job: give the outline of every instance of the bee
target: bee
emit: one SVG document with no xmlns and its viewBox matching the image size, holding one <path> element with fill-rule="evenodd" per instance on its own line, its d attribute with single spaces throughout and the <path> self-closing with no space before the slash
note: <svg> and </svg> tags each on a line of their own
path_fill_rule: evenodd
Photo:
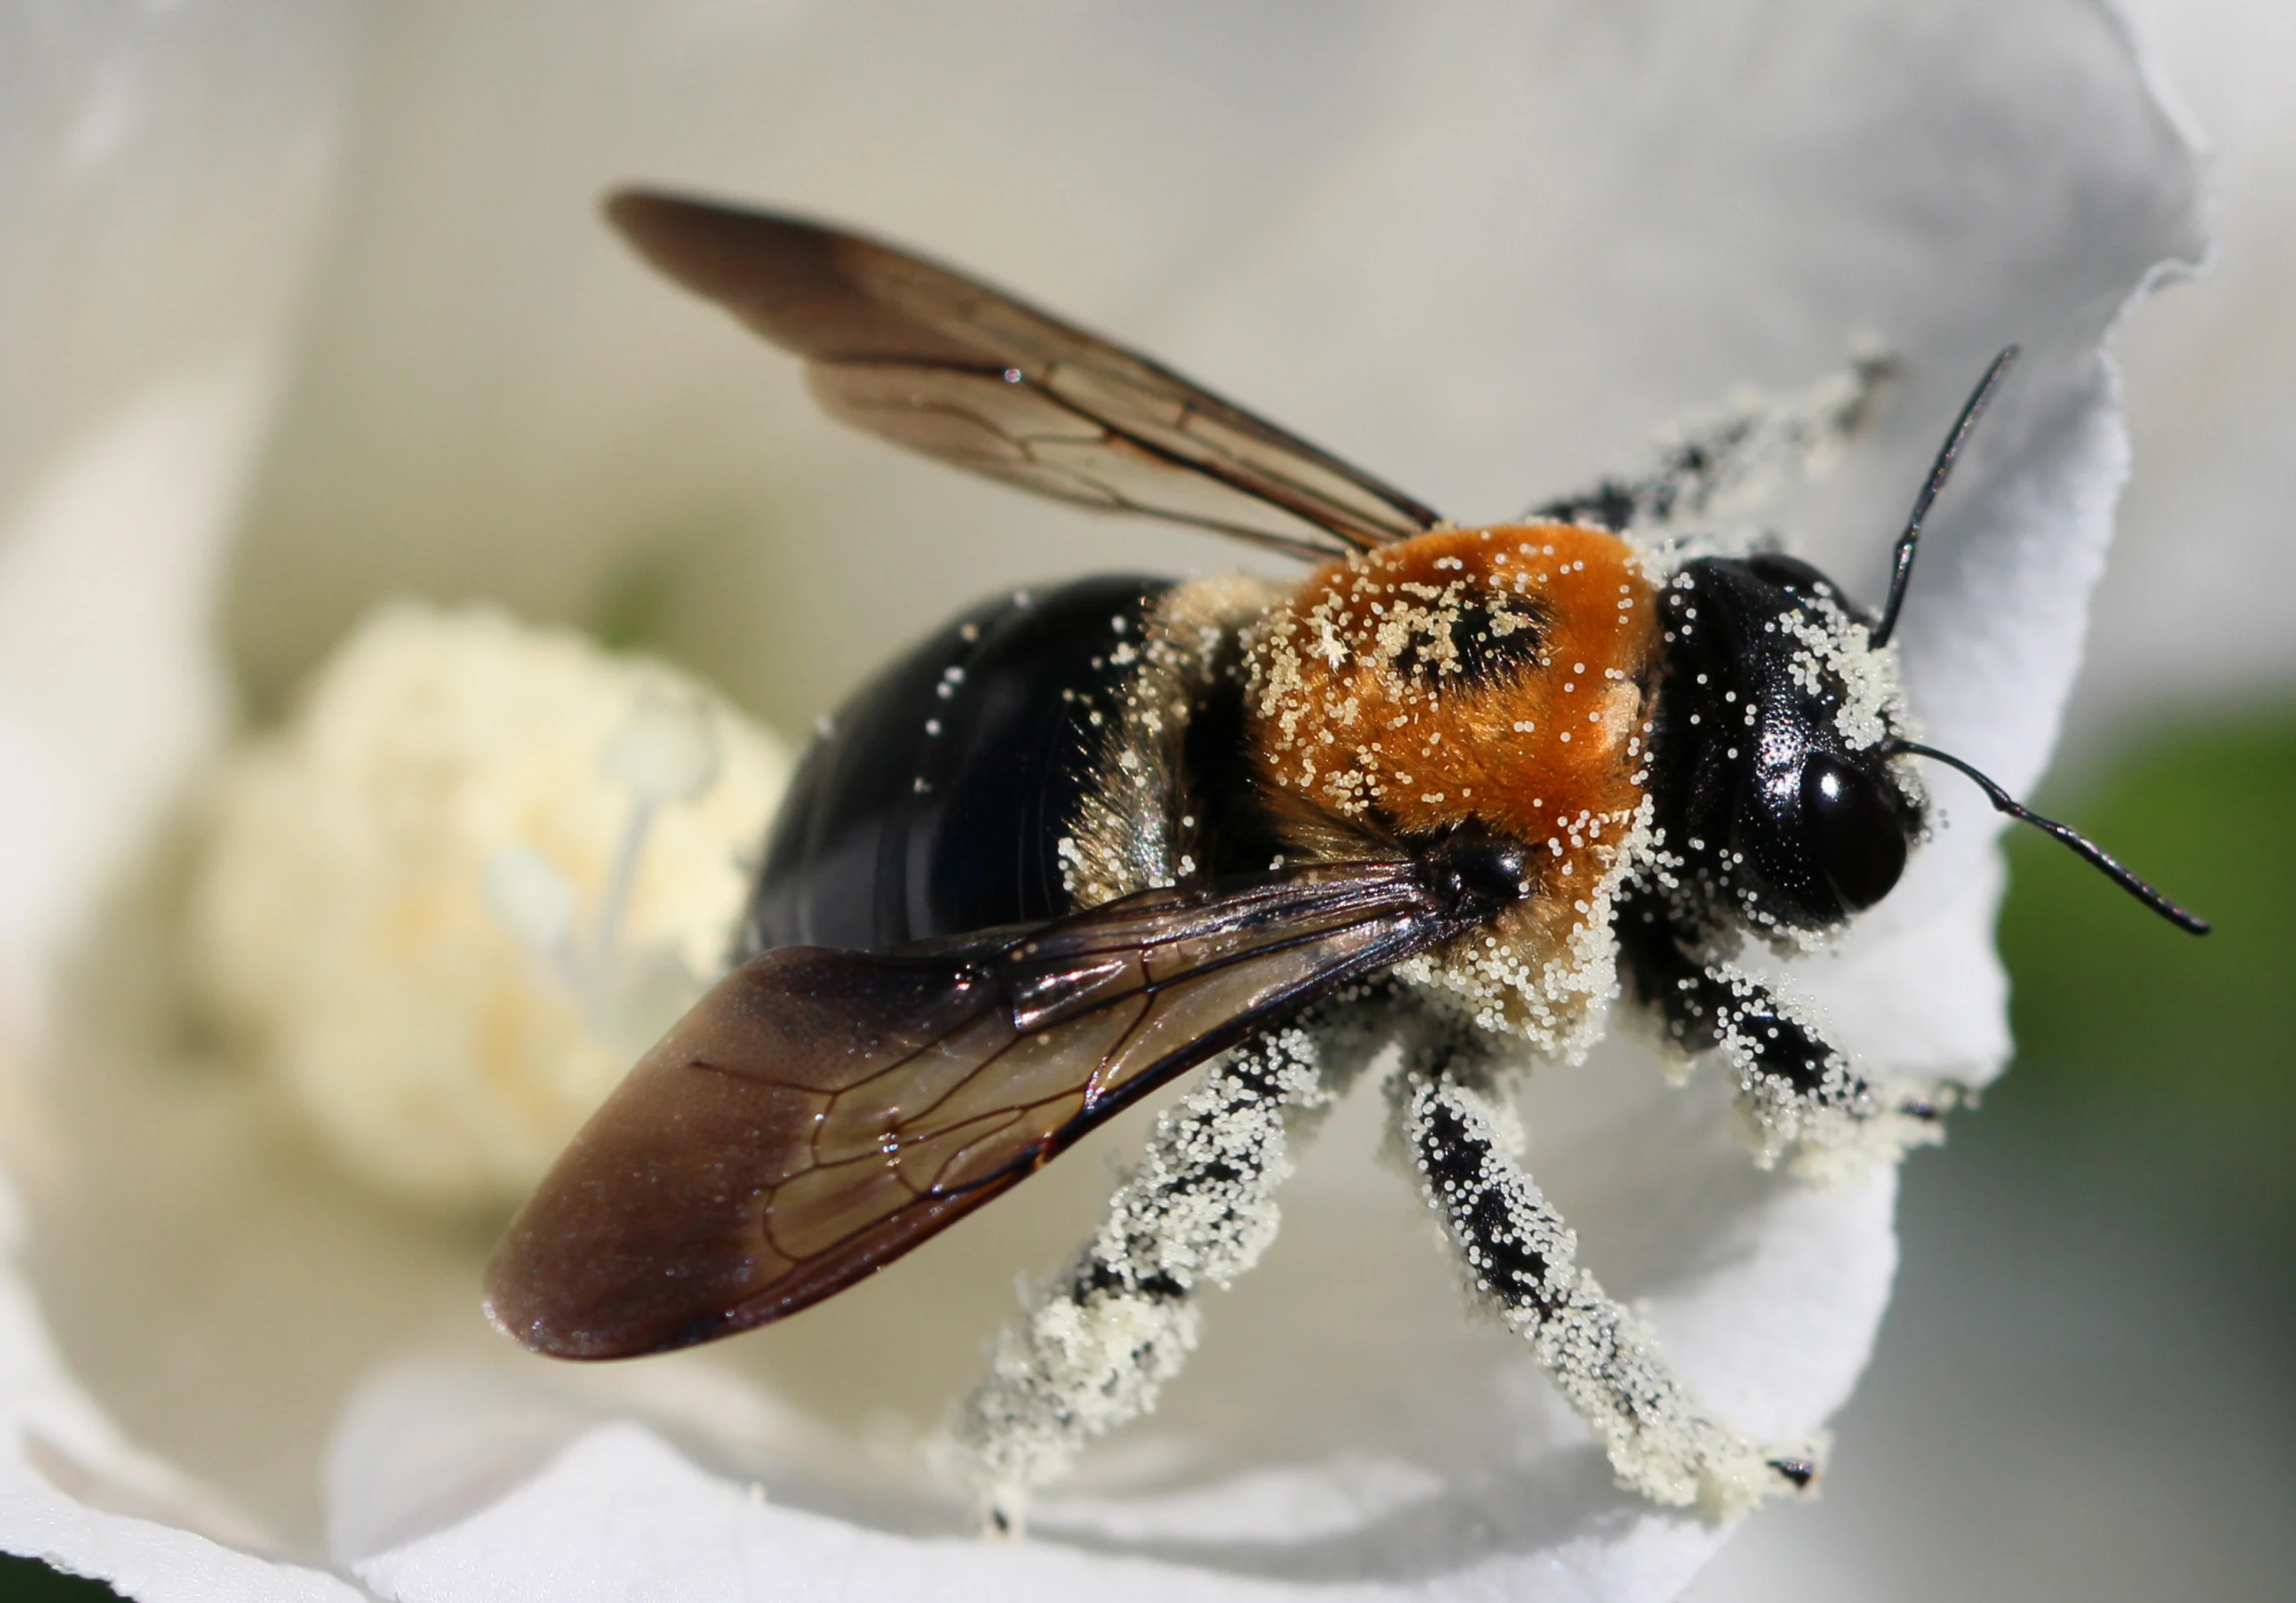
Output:
<svg viewBox="0 0 2296 1603">
<path fill-rule="evenodd" d="M 903 447 L 1046 496 L 1215 530 L 1315 564 L 1303 579 L 1096 577 L 989 600 L 899 658 L 821 727 L 771 825 L 727 974 L 633 1067 L 515 1219 L 488 1272 L 490 1317 L 534 1351 L 584 1360 L 667 1351 L 778 1320 L 856 1283 L 1035 1171 L 1106 1119 L 1189 1069 L 1212 1063 L 1046 1304 L 1071 1316 L 1057 1341 L 1041 1319 L 1017 1328 L 959 1426 L 992 1520 L 1004 1526 L 1091 1434 L 1144 1410 L 1195 1339 L 1194 1291 L 1248 1268 L 1271 1233 L 1286 1132 L 1390 1043 L 1403 1048 L 1389 1094 L 1396 1135 L 1477 1292 L 1524 1335 L 1630 1483 L 1660 1501 L 1732 1507 L 1812 1478 L 1809 1444 L 1752 1444 L 1710 1415 L 1588 1269 L 1504 1134 L 1504 1066 L 1583 1054 L 1621 989 L 1679 1054 L 1722 1057 L 1762 1151 L 1902 1151 L 1937 1122 L 1949 1093 L 1876 1082 L 1825 1040 L 1810 1014 L 1731 962 L 1745 941 L 1806 947 L 1888 895 L 1927 823 L 1916 758 L 1958 769 L 2002 811 L 2050 831 L 2159 913 L 2195 932 L 2207 927 L 2070 828 L 2032 813 L 1962 761 L 1913 741 L 1892 647 L 1924 520 L 2015 349 L 1995 359 L 1953 425 L 1905 525 L 1878 616 L 1792 556 L 1708 554 L 1635 540 L 1636 528 L 1698 507 L 1756 428 L 1686 443 L 1644 482 L 1612 481 L 1509 525 L 1459 529 L 1416 500 L 1146 359 L 922 258 L 817 223 L 637 190 L 610 199 L 609 218 L 650 263 L 804 362 L 814 398 L 832 416 Z M 1852 427 L 1865 391 L 1853 388 L 1828 425 Z"/>
</svg>

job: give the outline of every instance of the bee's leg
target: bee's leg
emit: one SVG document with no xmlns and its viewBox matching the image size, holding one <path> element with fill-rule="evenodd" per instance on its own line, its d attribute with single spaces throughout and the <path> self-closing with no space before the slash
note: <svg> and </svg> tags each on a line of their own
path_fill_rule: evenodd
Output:
<svg viewBox="0 0 2296 1603">
<path fill-rule="evenodd" d="M 1538 1360 L 1601 1442 L 1621 1480 L 1657 1503 L 1699 1507 L 1712 1517 L 1728 1517 L 1769 1495 L 1799 1491 L 1813 1481 L 1823 1443 L 1759 1446 L 1706 1411 L 1689 1386 L 1669 1368 L 1649 1330 L 1576 1261 L 1577 1239 L 1503 1141 L 1488 1101 L 1444 1066 L 1404 1074 L 1395 1082 L 1397 1134 L 1421 1175 L 1431 1205 L 1462 1258 L 1474 1293 L 1528 1340 Z M 1446 1055 L 1439 1050 L 1420 1059 L 1441 1065 Z"/>
<path fill-rule="evenodd" d="M 1614 924 L 1627 977 L 1639 998 L 1654 1011 L 1671 1042 L 1689 1056 L 1719 1050 L 1736 1073 L 1739 1102 L 1758 1161 L 1766 1168 L 1790 1149 L 1799 1148 L 1796 1166 L 1815 1179 L 1854 1168 L 1864 1158 L 1893 1159 L 1909 1146 L 1936 1142 L 1953 1098 L 1949 1089 L 1874 1083 L 1858 1072 L 1844 1053 L 1829 1043 L 1803 1008 L 1730 964 L 1699 956 L 1695 936 L 1671 924 L 1657 897 L 1629 894 L 1620 903 Z"/>
<path fill-rule="evenodd" d="M 1896 372 L 1895 360 L 1877 352 L 1859 353 L 1847 368 L 1794 393 L 1781 396 L 1745 391 L 1665 431 L 1640 462 L 1579 491 L 1540 504 L 1527 515 L 1530 520 L 1589 524 L 1617 531 L 1657 531 L 1690 518 L 1744 515 L 1779 492 L 1830 467 L 1845 444 L 1870 419 L 1879 390 Z"/>
<path fill-rule="evenodd" d="M 1194 1298 L 1205 1285 L 1223 1286 L 1256 1265 L 1278 1230 L 1275 1188 L 1290 1172 L 1287 1143 L 1343 1090 L 1379 1044 L 1342 1005 L 1274 1030 L 1215 1059 L 1188 1095 L 1158 1119 L 1142 1163 L 1114 1194 L 1101 1230 L 997 1343 L 990 1372 L 961 1408 L 954 1435 L 963 1470 L 980 1495 L 992 1530 L 1016 1530 L 1031 1492 L 1061 1476 L 1087 1442 L 1152 1410 L 1162 1385 L 1177 1374 L 1199 1340 L 1201 1314 Z"/>
</svg>

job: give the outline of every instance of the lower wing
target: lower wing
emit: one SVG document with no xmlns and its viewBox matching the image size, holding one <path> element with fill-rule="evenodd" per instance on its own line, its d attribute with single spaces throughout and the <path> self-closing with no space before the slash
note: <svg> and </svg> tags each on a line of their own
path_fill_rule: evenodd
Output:
<svg viewBox="0 0 2296 1603">
<path fill-rule="evenodd" d="M 1479 921 L 1420 864 L 1402 859 L 1316 865 L 1202 887 L 1147 890 L 1043 926 L 872 952 L 789 946 L 759 955 L 724 977 L 633 1069 L 574 1141 L 515 1220 L 488 1270 L 489 1316 L 533 1350 L 572 1359 L 627 1356 L 690 1345 L 783 1317 L 858 1281 L 1048 1161 L 1098 1123 L 1159 1084 L 1344 985 L 1448 938 Z"/>
</svg>

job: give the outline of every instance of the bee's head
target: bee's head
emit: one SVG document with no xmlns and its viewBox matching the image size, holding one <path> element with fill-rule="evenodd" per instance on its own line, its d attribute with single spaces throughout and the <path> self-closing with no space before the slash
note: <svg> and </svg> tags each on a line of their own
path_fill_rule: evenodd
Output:
<svg viewBox="0 0 2296 1603">
<path fill-rule="evenodd" d="M 1892 654 L 1872 644 L 1870 621 L 1848 607 L 1818 571 L 1790 557 L 1765 555 L 1739 559 L 1705 559 L 1685 565 L 1664 591 L 1660 608 L 1668 670 L 1653 734 L 1651 783 L 1664 842 L 1714 912 L 1764 928 L 1823 929 L 1875 903 L 1894 886 L 1925 820 L 1920 792 L 1897 760 L 1904 715 Z"/>
<path fill-rule="evenodd" d="M 1891 638 L 1903 602 L 1922 523 L 1969 429 L 2016 353 L 2012 346 L 1994 361 L 1949 434 L 1897 543 L 1890 591 L 1878 622 L 1854 608 L 1822 574 L 1802 561 L 1776 554 L 1692 560 L 1669 581 L 1659 607 L 1667 669 L 1654 722 L 1649 782 L 1659 828 L 1689 913 L 1702 924 L 1739 924 L 1763 933 L 1823 930 L 1878 902 L 1896 883 L 1925 822 L 1925 803 L 1906 760 L 1919 755 L 1947 764 L 1979 785 L 1997 810 L 2047 829 L 2165 917 L 2198 933 L 2207 928 L 2071 828 L 2034 814 L 1961 760 L 1910 741 Z"/>
</svg>

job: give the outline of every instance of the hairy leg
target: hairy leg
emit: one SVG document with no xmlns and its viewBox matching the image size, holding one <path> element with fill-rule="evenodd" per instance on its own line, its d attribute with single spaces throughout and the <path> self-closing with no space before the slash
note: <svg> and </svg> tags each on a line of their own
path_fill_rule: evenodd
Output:
<svg viewBox="0 0 2296 1603">
<path fill-rule="evenodd" d="M 1893 1082 L 1871 1083 L 1822 1033 L 1806 1009 L 1726 962 L 1700 954 L 1694 937 L 1671 924 L 1661 898 L 1631 894 L 1621 900 L 1615 921 L 1624 969 L 1639 999 L 1656 1014 L 1670 1042 L 1689 1057 L 1717 1050 L 1732 1069 L 1757 1161 L 1766 1168 L 1791 1150 L 1804 1177 L 1824 1179 L 1874 1159 L 1893 1160 L 1908 1147 L 1938 1141 L 1953 1092 Z"/>
<path fill-rule="evenodd" d="M 1783 489 L 1825 470 L 1871 415 L 1878 392 L 1895 372 L 1894 360 L 1876 353 L 1856 356 L 1848 368 L 1783 397 L 1746 390 L 1665 432 L 1642 461 L 1578 491 L 1532 508 L 1532 520 L 1587 523 L 1615 531 L 1659 531 L 1690 518 L 1746 514 Z"/>
<path fill-rule="evenodd" d="M 1910 1146 L 1937 1142 L 1952 1093 L 1870 1082 L 1821 1033 L 1802 1005 L 1725 963 L 1712 963 L 1678 987 L 1672 1017 L 1686 1026 L 1677 1038 L 1693 1048 L 1712 1042 L 1736 1074 L 1739 1112 L 1746 1120 L 1757 1162 L 1766 1168 L 1791 1151 L 1795 1172 L 1815 1181 L 1856 1172 L 1871 1160 L 1894 1161 Z"/>
<path fill-rule="evenodd" d="M 1228 1052 L 1207 1067 L 1192 1092 L 1158 1120 L 1142 1162 L 1112 1197 L 1101 1230 L 997 1343 L 990 1372 L 959 1410 L 955 1445 L 992 1530 L 1016 1531 L 1031 1492 L 1063 1475 L 1086 1443 L 1152 1410 L 1162 1386 L 1179 1372 L 1201 1337 L 1197 1293 L 1206 1285 L 1224 1286 L 1256 1265 L 1278 1230 L 1275 1188 L 1290 1173 L 1289 1142 L 1343 1091 L 1380 1044 L 1361 1024 L 1345 1022 L 1345 1000 Z"/>
<path fill-rule="evenodd" d="M 1621 1480 L 1657 1503 L 1698 1507 L 1717 1518 L 1736 1514 L 1768 1495 L 1798 1491 L 1814 1479 L 1821 1443 L 1761 1447 L 1710 1414 L 1664 1360 L 1651 1333 L 1576 1260 L 1577 1238 L 1506 1145 L 1492 1104 L 1452 1072 L 1459 1061 L 1439 1043 L 1394 1084 L 1396 1133 L 1422 1177 L 1429 1202 L 1463 1260 L 1474 1292 L 1529 1342 L 1537 1359 L 1604 1446 Z"/>
</svg>

